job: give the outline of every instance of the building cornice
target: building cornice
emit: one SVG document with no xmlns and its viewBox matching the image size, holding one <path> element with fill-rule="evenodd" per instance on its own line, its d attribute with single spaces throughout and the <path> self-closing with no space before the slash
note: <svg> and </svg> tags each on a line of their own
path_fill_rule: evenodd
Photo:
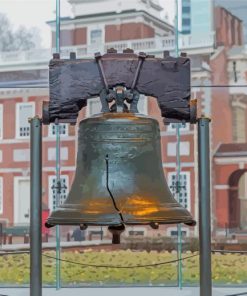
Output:
<svg viewBox="0 0 247 296">
<path fill-rule="evenodd" d="M 166 30 L 174 31 L 174 27 L 161 19 L 158 18 L 152 15 L 145 11 L 139 10 L 140 11 L 134 10 L 126 10 L 128 11 L 123 11 L 120 13 L 113 12 L 107 13 L 89 15 L 81 17 L 69 18 L 62 18 L 61 21 L 61 28 L 65 28 L 68 25 L 76 25 L 80 24 L 87 25 L 93 22 L 93 23 L 104 22 L 111 20 L 115 23 L 116 19 L 116 18 L 122 20 L 120 19 L 131 18 L 140 16 L 144 16 L 147 19 L 157 24 L 160 27 L 168 29 Z M 55 25 L 55 21 L 48 21 L 47 24 L 51 26 L 52 31 L 54 31 L 56 27 Z"/>
</svg>

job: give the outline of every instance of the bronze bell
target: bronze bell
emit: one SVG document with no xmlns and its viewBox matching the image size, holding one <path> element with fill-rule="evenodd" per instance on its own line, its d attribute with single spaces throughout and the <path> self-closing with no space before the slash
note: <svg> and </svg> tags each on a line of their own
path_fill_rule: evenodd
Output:
<svg viewBox="0 0 247 296">
<path fill-rule="evenodd" d="M 108 226 L 114 237 L 114 229 L 119 233 L 124 230 L 124 225 L 149 225 L 155 229 L 160 224 L 183 223 L 195 226 L 195 222 L 189 212 L 176 201 L 169 189 L 163 173 L 161 154 L 160 133 L 158 121 L 145 115 L 130 113 L 112 113 L 108 112 L 95 115 L 80 122 L 76 174 L 69 194 L 64 204 L 51 214 L 46 223 L 48 227 L 56 225 L 80 225 L 84 227 L 88 225 L 102 225 Z"/>
</svg>

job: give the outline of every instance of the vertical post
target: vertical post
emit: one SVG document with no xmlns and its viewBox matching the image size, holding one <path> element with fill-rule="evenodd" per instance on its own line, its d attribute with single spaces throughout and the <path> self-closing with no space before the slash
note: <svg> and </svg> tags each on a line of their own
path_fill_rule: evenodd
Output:
<svg viewBox="0 0 247 296">
<path fill-rule="evenodd" d="M 60 53 L 60 0 L 56 0 L 56 53 Z"/>
<path fill-rule="evenodd" d="M 58 188 L 60 185 L 60 127 L 58 121 L 56 124 L 56 184 L 57 189 L 56 196 L 56 206 L 58 206 L 60 199 L 60 188 Z M 57 257 L 56 264 L 56 290 L 60 289 L 60 237 L 60 227 L 58 224 L 56 227 L 56 259 Z M 56 53 L 60 53 L 60 0 L 56 0 Z"/>
<path fill-rule="evenodd" d="M 198 118 L 198 149 L 199 181 L 199 228 L 200 250 L 200 296 L 212 296 L 212 290 L 211 267 L 211 225 L 210 198 L 210 150 L 209 145 L 210 141 L 209 132 L 209 128 L 210 118 Z"/>
<path fill-rule="evenodd" d="M 61 179 L 60 181 L 60 126 L 58 122 L 56 122 L 56 207 L 59 207 L 60 203 Z M 60 242 L 60 226 L 56 224 L 56 259 L 57 257 L 56 264 L 56 289 L 59 290 L 61 286 L 61 270 L 60 259 L 61 255 Z"/>
<path fill-rule="evenodd" d="M 182 270 L 182 259 L 181 261 L 182 255 L 182 233 L 181 224 L 177 224 L 177 254 L 178 264 L 177 268 L 178 282 L 178 286 L 181 290 L 182 288 L 182 284 L 183 280 L 182 275 L 183 277 Z M 179 203 L 180 183 L 180 173 L 181 169 L 180 158 L 180 138 L 181 140 L 180 133 L 180 124 L 178 123 L 176 127 L 176 138 L 177 142 L 176 147 L 176 173 L 177 171 L 176 184 L 177 184 L 176 193 L 177 200 Z M 178 0 L 175 0 L 175 42 L 175 56 L 178 57 L 179 55 L 179 40 L 178 19 Z"/>
<path fill-rule="evenodd" d="M 30 296 L 42 296 L 42 236 L 41 230 L 42 220 L 42 158 L 42 121 L 37 117 L 35 117 L 30 120 L 31 130 L 31 214 L 30 237 Z"/>
</svg>

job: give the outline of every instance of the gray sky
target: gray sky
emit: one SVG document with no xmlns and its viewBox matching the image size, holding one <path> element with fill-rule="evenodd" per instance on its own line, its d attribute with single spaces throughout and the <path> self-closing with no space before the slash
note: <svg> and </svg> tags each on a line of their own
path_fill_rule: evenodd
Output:
<svg viewBox="0 0 247 296">
<path fill-rule="evenodd" d="M 45 24 L 47 20 L 55 19 L 55 14 L 56 0 L 0 0 L 0 12 L 6 14 L 14 27 L 18 27 L 19 25 L 23 25 L 27 27 L 37 27 L 41 30 L 42 45 L 48 48 L 50 45 L 50 33 L 49 26 Z M 67 0 L 61 0 L 61 16 L 67 16 L 71 15 L 70 5 L 68 4 Z M 172 13 L 175 0 L 160 0 L 160 4 Z"/>
</svg>

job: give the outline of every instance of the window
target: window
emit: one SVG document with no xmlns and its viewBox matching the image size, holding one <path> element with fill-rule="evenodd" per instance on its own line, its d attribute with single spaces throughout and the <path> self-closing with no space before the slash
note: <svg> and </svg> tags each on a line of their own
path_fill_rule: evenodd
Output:
<svg viewBox="0 0 247 296">
<path fill-rule="evenodd" d="M 101 105 L 100 98 L 93 98 L 88 100 L 87 105 L 86 116 L 89 117 L 95 114 L 97 114 L 101 112 Z"/>
<path fill-rule="evenodd" d="M 68 124 L 59 124 L 59 129 L 61 137 L 62 136 L 68 136 Z M 49 125 L 49 129 L 48 136 L 51 137 L 55 137 L 56 135 L 56 124 L 53 123 Z"/>
<path fill-rule="evenodd" d="M 144 236 L 144 231 L 135 231 L 133 230 L 132 232 L 132 230 L 128 232 L 129 236 Z"/>
<path fill-rule="evenodd" d="M 90 44 L 94 45 L 98 45 L 102 44 L 102 30 L 100 29 L 94 29 L 96 30 L 91 30 L 90 35 Z"/>
<path fill-rule="evenodd" d="M 190 6 L 183 6 L 182 9 L 182 13 L 185 14 L 190 14 L 191 10 Z"/>
<path fill-rule="evenodd" d="M 48 148 L 48 161 L 56 161 L 56 156 L 57 156 L 56 152 L 56 148 L 50 147 L 52 148 Z M 60 160 L 68 160 L 68 156 L 69 152 L 68 147 L 61 147 L 60 150 Z"/>
<path fill-rule="evenodd" d="M 170 230 L 170 236 L 175 237 L 177 237 L 178 233 L 178 231 L 176 230 Z M 186 237 L 187 235 L 187 231 L 185 230 L 183 230 L 181 231 L 182 237 Z"/>
<path fill-rule="evenodd" d="M 185 26 L 190 26 L 191 24 L 191 23 L 190 19 L 185 18 L 187 19 L 183 18 L 182 21 L 182 25 Z"/>
<path fill-rule="evenodd" d="M 19 138 L 28 138 L 30 135 L 30 125 L 28 121 L 30 117 L 31 118 L 34 117 L 35 110 L 34 109 L 35 106 L 34 103 L 17 103 L 16 106 L 16 137 Z"/>
<path fill-rule="evenodd" d="M 0 139 L 4 138 L 3 137 L 3 105 L 0 105 Z"/>
<path fill-rule="evenodd" d="M 137 107 L 138 111 L 140 114 L 144 114 L 147 115 L 148 113 L 148 108 L 147 99 L 145 95 L 140 95 L 140 96 Z"/>
<path fill-rule="evenodd" d="M 0 177 L 0 212 L 2 215 L 3 211 L 3 179 L 4 178 Z"/>
<path fill-rule="evenodd" d="M 179 194 L 178 199 L 177 201 L 184 207 L 190 211 L 191 206 L 190 195 L 190 173 L 188 172 L 181 172 L 180 175 L 180 190 Z M 177 187 L 177 177 L 176 172 L 171 172 L 173 173 L 168 173 L 168 185 L 173 195 L 176 197 Z"/>
<path fill-rule="evenodd" d="M 246 109 L 241 106 L 236 105 L 234 106 L 233 107 L 233 138 L 234 142 L 241 143 L 245 143 L 246 141 Z"/>
<path fill-rule="evenodd" d="M 56 176 L 49 176 L 49 209 L 52 211 L 56 209 L 57 202 L 56 201 L 57 191 L 57 187 Z M 62 205 L 67 197 L 68 191 L 68 176 L 64 175 L 63 174 L 60 178 L 61 186 L 60 199 L 58 203 L 58 205 Z"/>
<path fill-rule="evenodd" d="M 186 155 L 186 156 L 190 155 L 190 143 L 188 142 L 180 142 L 180 155 L 183 156 L 181 155 Z M 167 155 L 170 156 L 176 156 L 177 150 L 177 143 L 168 143 L 167 146 Z"/>
<path fill-rule="evenodd" d="M 190 7 L 191 4 L 191 0 L 182 0 L 182 5 L 183 7 L 188 6 Z"/>
<path fill-rule="evenodd" d="M 190 126 L 189 123 L 179 123 L 180 127 L 180 131 L 188 131 L 190 130 Z M 170 132 L 175 132 L 177 127 L 177 123 L 172 123 L 167 126 L 167 131 Z"/>
<path fill-rule="evenodd" d="M 138 226 L 133 226 L 131 227 L 127 227 L 126 230 L 126 236 L 133 236 L 131 237 L 140 236 L 138 237 L 142 236 L 146 236 L 147 232 L 147 228 Z"/>
<path fill-rule="evenodd" d="M 238 186 L 239 194 L 239 199 L 246 201 L 247 201 L 247 173 L 245 173 L 240 177 Z"/>
</svg>

